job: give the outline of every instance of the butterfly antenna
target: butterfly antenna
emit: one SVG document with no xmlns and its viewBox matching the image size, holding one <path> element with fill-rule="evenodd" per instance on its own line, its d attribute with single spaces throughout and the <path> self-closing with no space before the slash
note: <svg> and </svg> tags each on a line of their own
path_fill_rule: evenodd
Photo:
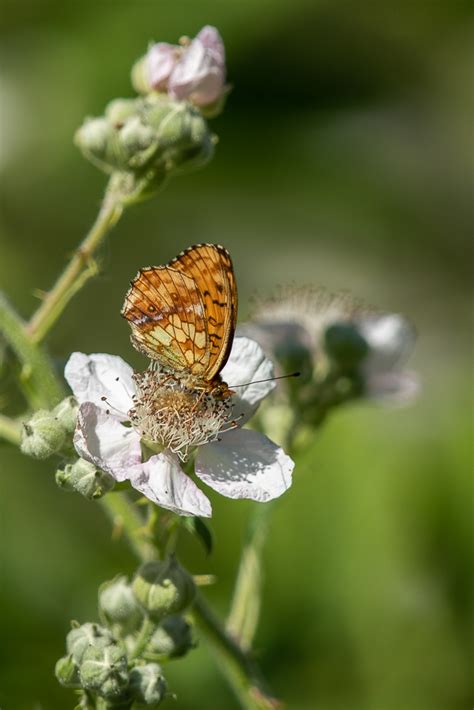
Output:
<svg viewBox="0 0 474 710">
<path fill-rule="evenodd" d="M 248 386 L 252 384 L 262 383 L 264 382 L 277 380 L 298 377 L 301 375 L 301 372 L 294 372 L 294 373 L 263 379 L 237 385 L 229 385 L 230 389 L 234 389 L 238 387 Z"/>
</svg>

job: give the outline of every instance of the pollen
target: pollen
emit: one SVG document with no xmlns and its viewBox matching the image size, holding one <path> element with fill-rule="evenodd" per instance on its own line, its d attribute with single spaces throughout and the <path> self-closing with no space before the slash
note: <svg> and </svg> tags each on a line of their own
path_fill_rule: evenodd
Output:
<svg viewBox="0 0 474 710">
<path fill-rule="evenodd" d="M 218 398 L 209 391 L 193 388 L 186 379 L 150 368 L 143 373 L 134 373 L 133 377 L 136 384 L 137 391 L 133 398 L 133 406 L 128 413 L 132 425 L 142 437 L 169 449 L 183 461 L 187 459 L 191 448 L 217 440 L 220 433 L 236 427 L 236 422 L 232 420 L 232 405 L 231 398 Z"/>
</svg>

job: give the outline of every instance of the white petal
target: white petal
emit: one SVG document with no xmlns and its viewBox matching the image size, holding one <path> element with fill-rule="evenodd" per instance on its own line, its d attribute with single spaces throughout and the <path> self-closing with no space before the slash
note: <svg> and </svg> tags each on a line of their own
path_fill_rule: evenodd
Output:
<svg viewBox="0 0 474 710">
<path fill-rule="evenodd" d="M 91 402 L 85 402 L 79 408 L 76 430 L 74 436 L 74 443 L 76 450 L 80 456 L 111 475 L 119 482 L 129 478 L 130 470 L 141 461 L 141 452 L 140 437 L 134 429 L 125 427 L 112 414 L 108 414 Z"/>
<path fill-rule="evenodd" d="M 199 32 L 196 37 L 212 56 L 215 62 L 223 66 L 225 63 L 225 49 L 221 35 L 214 26 L 206 25 Z"/>
<path fill-rule="evenodd" d="M 65 377 L 79 403 L 92 402 L 102 409 L 109 410 L 122 421 L 128 418 L 127 413 L 132 405 L 132 396 L 135 391 L 135 386 L 132 379 L 133 369 L 119 356 L 97 353 L 88 355 L 75 351 L 70 357 L 65 368 Z"/>
<path fill-rule="evenodd" d="M 247 498 L 264 502 L 280 496 L 291 484 L 291 474 L 295 464 L 283 450 L 265 436 L 257 432 L 245 429 L 237 429 L 223 434 L 220 442 L 212 443 L 199 447 L 196 459 L 195 472 L 198 477 L 221 494 L 231 498 Z"/>
<path fill-rule="evenodd" d="M 365 384 L 367 397 L 381 404 L 405 406 L 413 402 L 419 394 L 421 386 L 419 379 L 415 373 L 406 371 L 400 372 L 393 372 L 378 373 L 368 376 Z"/>
<path fill-rule="evenodd" d="M 149 48 L 146 58 L 146 61 L 150 83 L 153 89 L 158 90 L 165 90 L 168 79 L 178 60 L 179 52 L 179 46 L 161 42 L 153 45 Z"/>
<path fill-rule="evenodd" d="M 401 316 L 397 314 L 388 314 L 381 316 L 367 317 L 358 322 L 358 328 L 370 347 L 370 351 L 363 365 L 364 371 L 370 373 L 387 371 L 404 362 L 413 349 L 416 337 L 413 327 Z"/>
<path fill-rule="evenodd" d="M 167 451 L 153 456 L 148 461 L 135 467 L 130 479 L 133 487 L 142 493 L 151 501 L 178 514 L 188 516 L 192 515 L 208 517 L 212 515 L 211 505 L 208 499 L 189 477 L 182 470 L 176 456 Z"/>
<path fill-rule="evenodd" d="M 229 359 L 221 373 L 223 379 L 236 394 L 233 398 L 234 404 L 234 414 L 238 416 L 243 413 L 242 423 L 248 420 L 256 409 L 260 401 L 276 387 L 276 381 L 269 379 L 274 376 L 273 364 L 256 341 L 246 337 L 235 337 Z"/>
<path fill-rule="evenodd" d="M 208 27 L 203 29 L 184 51 L 181 57 L 170 75 L 168 88 L 170 96 L 179 100 L 190 98 L 198 105 L 204 106 L 214 102 L 221 96 L 224 88 L 225 74 L 224 46 L 216 29 Z"/>
</svg>

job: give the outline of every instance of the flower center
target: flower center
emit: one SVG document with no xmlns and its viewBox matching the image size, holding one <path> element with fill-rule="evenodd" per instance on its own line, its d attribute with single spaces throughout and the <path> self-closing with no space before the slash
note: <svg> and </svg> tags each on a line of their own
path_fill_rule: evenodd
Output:
<svg viewBox="0 0 474 710">
<path fill-rule="evenodd" d="M 216 397 L 209 391 L 194 388 L 183 378 L 179 378 L 174 375 L 150 369 L 142 373 L 134 373 L 133 377 L 138 391 L 133 397 L 134 406 L 128 412 L 131 423 L 141 436 L 169 449 L 184 461 L 188 457 L 189 448 L 217 440 L 219 433 L 235 426 L 235 422 L 231 421 L 232 405 L 230 397 L 224 399 Z"/>
</svg>

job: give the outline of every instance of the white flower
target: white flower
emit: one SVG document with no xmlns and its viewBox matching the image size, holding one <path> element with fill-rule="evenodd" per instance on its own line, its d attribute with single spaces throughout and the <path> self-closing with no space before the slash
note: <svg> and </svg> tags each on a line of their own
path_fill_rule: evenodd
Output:
<svg viewBox="0 0 474 710">
<path fill-rule="evenodd" d="M 211 26 L 205 26 L 187 46 L 182 47 L 161 42 L 151 46 L 146 56 L 146 63 L 149 82 L 153 89 L 159 91 L 167 91 L 171 97 L 177 100 L 191 100 L 195 105 L 203 107 L 217 102 L 225 92 L 225 51 L 221 36 L 216 28 Z"/>
<path fill-rule="evenodd" d="M 252 321 L 239 328 L 239 333 L 253 338 L 262 345 L 265 351 L 285 361 L 299 360 L 303 369 L 308 362 L 317 369 L 327 357 L 327 334 L 329 329 L 335 326 L 347 327 L 348 346 L 354 346 L 353 336 L 359 337 L 366 352 L 357 368 L 362 377 L 365 396 L 376 400 L 394 403 L 410 403 L 419 391 L 419 383 L 416 374 L 402 369 L 415 344 L 416 335 L 412 326 L 400 314 L 381 314 L 365 308 L 346 294 L 332 294 L 322 289 L 284 289 L 280 295 L 270 302 L 259 307 Z"/>
<path fill-rule="evenodd" d="M 182 515 L 211 516 L 210 501 L 181 468 L 180 459 L 185 457 L 189 448 L 196 447 L 195 472 L 200 479 L 225 496 L 232 498 L 248 498 L 258 501 L 267 501 L 279 496 L 290 486 L 294 463 L 284 451 L 262 434 L 240 427 L 255 411 L 259 403 L 276 386 L 274 381 L 252 383 L 272 376 L 272 364 L 257 343 L 247 338 L 235 338 L 230 357 L 221 374 L 223 378 L 235 392 L 230 401 L 200 394 L 159 372 L 149 370 L 142 375 L 134 375 L 132 368 L 117 355 L 73 353 L 66 365 L 65 376 L 80 406 L 74 440 L 75 448 L 80 456 L 111 475 L 118 481 L 130 480 L 131 485 L 156 504 Z M 164 446 L 163 451 L 142 462 L 141 442 L 143 434 Z"/>
<path fill-rule="evenodd" d="M 371 315 L 356 321 L 358 329 L 369 347 L 368 355 L 362 363 L 361 368 L 365 381 L 365 388 L 367 396 L 380 401 L 389 401 L 402 404 L 411 402 L 417 395 L 419 391 L 419 380 L 415 372 L 403 370 L 403 366 L 414 348 L 416 338 L 416 334 L 412 326 L 399 314 Z"/>
</svg>

